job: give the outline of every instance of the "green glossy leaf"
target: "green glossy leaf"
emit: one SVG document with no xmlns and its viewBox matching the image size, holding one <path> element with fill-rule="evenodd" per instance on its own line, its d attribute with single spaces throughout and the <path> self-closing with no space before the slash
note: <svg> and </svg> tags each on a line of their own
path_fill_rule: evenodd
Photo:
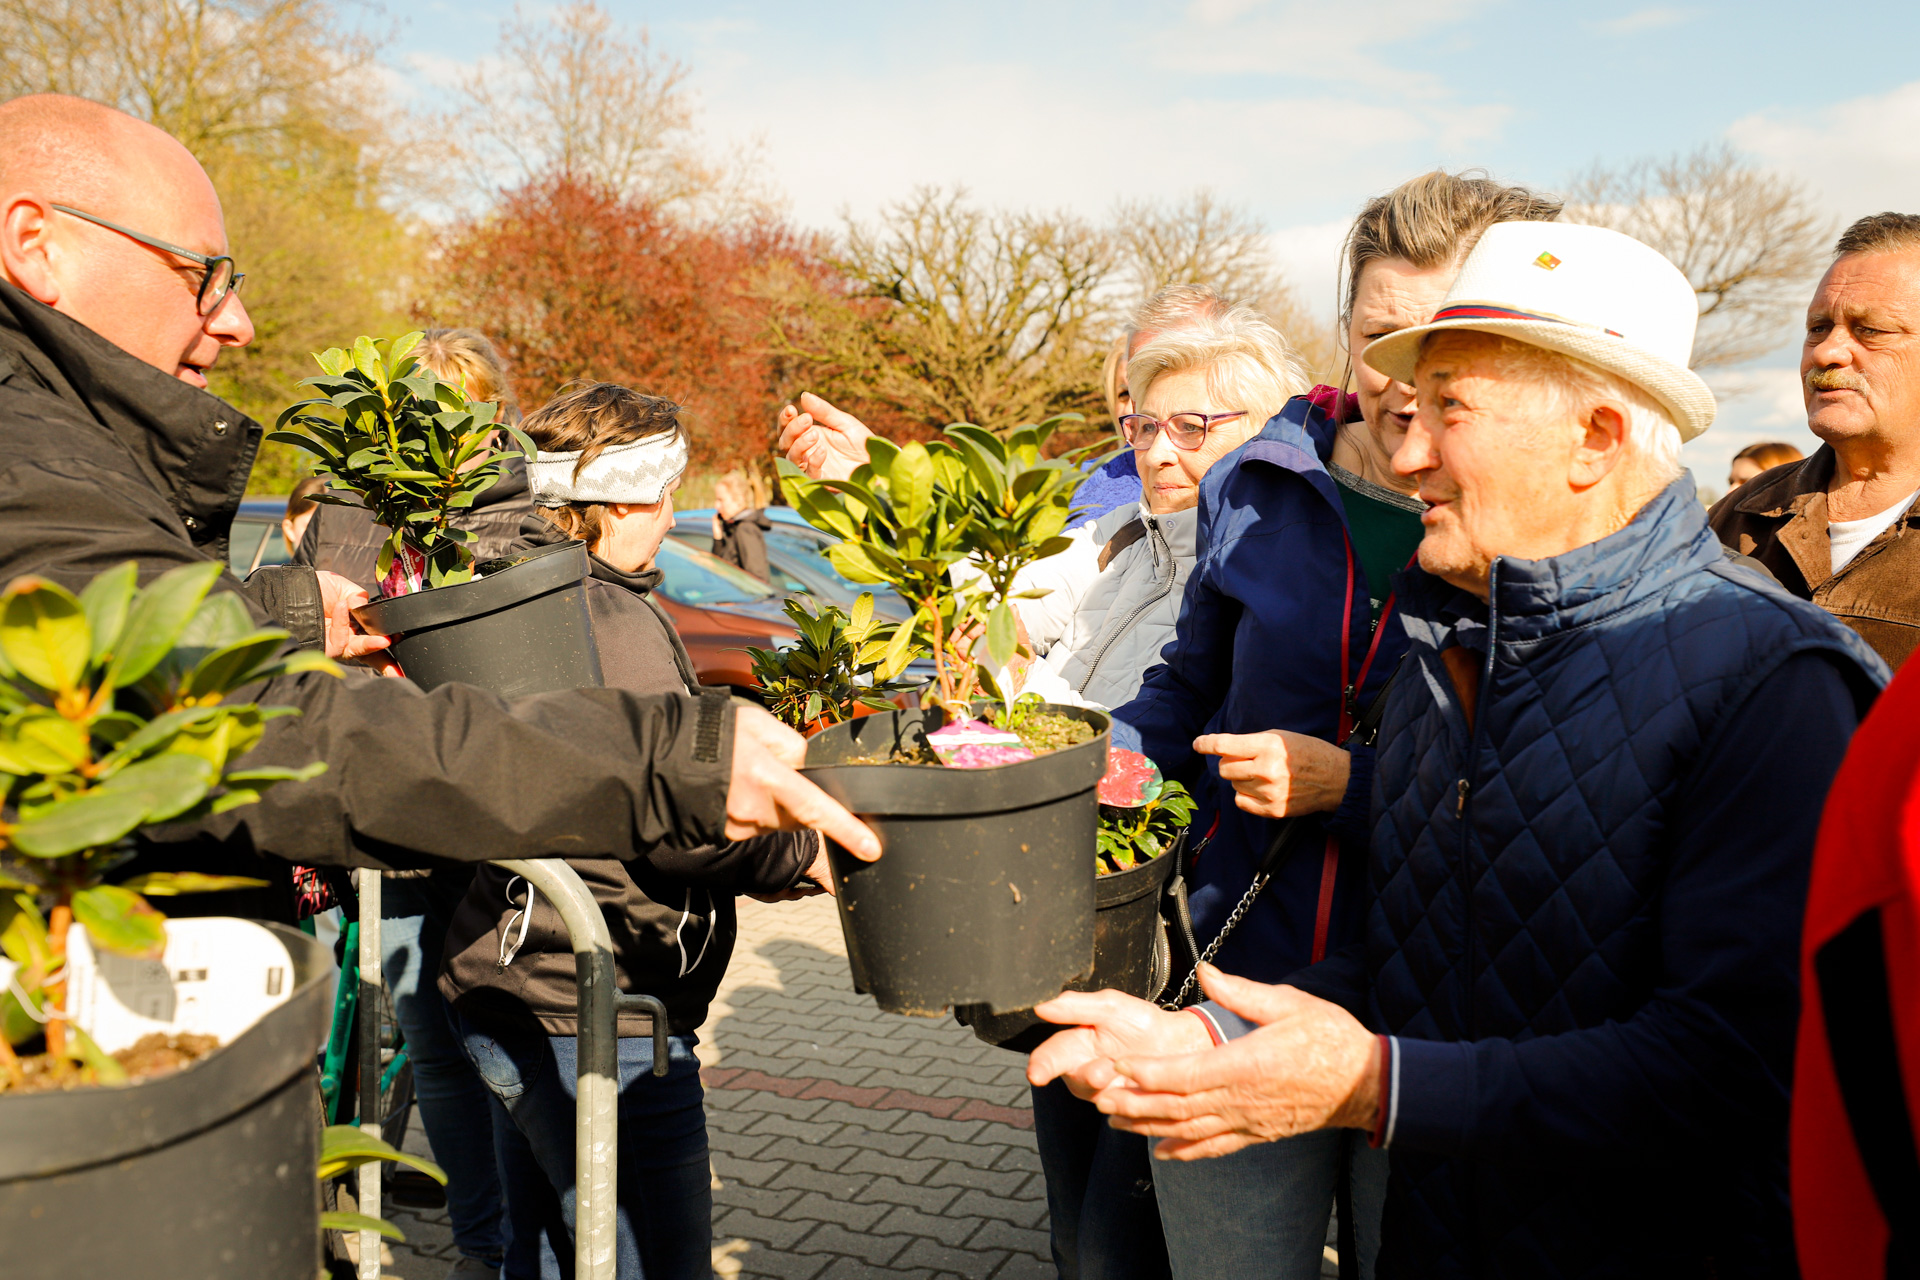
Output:
<svg viewBox="0 0 1920 1280">
<path fill-rule="evenodd" d="M 1013 609 L 1003 601 L 996 606 L 988 617 L 986 635 L 988 655 L 994 668 L 1005 668 L 1014 656 L 1017 643 L 1016 622 Z"/>
<path fill-rule="evenodd" d="M 124 881 L 121 887 L 146 896 L 165 896 L 217 892 L 250 888 L 267 887 L 270 882 L 250 877 L 217 875 L 195 872 L 152 872 Z"/>
<path fill-rule="evenodd" d="M 17 892 L 0 895 L 0 951 L 22 969 L 45 968 L 52 962 L 47 924 L 30 894 Z"/>
<path fill-rule="evenodd" d="M 883 659 L 875 672 L 876 678 L 883 681 L 892 681 L 907 666 L 914 656 L 913 635 L 914 628 L 909 625 L 899 625 L 888 643 Z"/>
<path fill-rule="evenodd" d="M 376 385 L 385 385 L 385 371 L 374 342 L 371 338 L 364 335 L 356 339 L 352 351 L 352 367 Z"/>
<path fill-rule="evenodd" d="M 137 587 L 137 565 L 130 560 L 96 576 L 79 595 L 89 625 L 92 641 L 91 663 L 97 663 L 111 651 L 123 628 Z"/>
<path fill-rule="evenodd" d="M 289 637 L 287 632 L 267 629 L 220 648 L 198 662 L 186 684 L 186 694 L 197 698 L 212 694 L 224 694 L 247 682 L 251 673 L 271 659 Z"/>
<path fill-rule="evenodd" d="M 935 468 L 924 444 L 913 442 L 902 447 L 893 462 L 889 475 L 895 516 L 902 526 L 916 526 L 926 519 L 931 510 Z"/>
<path fill-rule="evenodd" d="M 443 1185 L 448 1181 L 443 1169 L 432 1161 L 397 1149 L 379 1138 L 351 1125 L 332 1125 L 323 1130 L 317 1176 L 325 1180 L 372 1161 L 384 1160 L 407 1165 L 420 1170 Z"/>
<path fill-rule="evenodd" d="M 89 746 L 85 729 L 49 709 L 35 704 L 0 720 L 0 771 L 19 776 L 39 774 L 60 774 L 72 770 L 88 758 Z"/>
<path fill-rule="evenodd" d="M 330 348 L 324 352 L 314 354 L 314 360 L 324 372 L 337 377 L 345 373 L 350 366 L 349 358 L 346 352 L 339 348 Z"/>
<path fill-rule="evenodd" d="M 179 752 L 170 752 L 131 764 L 114 775 L 93 794 L 126 794 L 138 796 L 143 806 L 143 822 L 156 823 L 168 821 L 198 803 L 219 779 L 219 772 L 214 762 L 198 754 Z"/>
<path fill-rule="evenodd" d="M 353 1233 L 374 1232 L 386 1238 L 404 1243 L 406 1238 L 400 1228 L 387 1220 L 356 1212 L 335 1210 L 322 1212 L 319 1224 L 323 1230 L 335 1230 Z"/>
<path fill-rule="evenodd" d="M 856 600 L 846 630 L 856 638 L 863 636 L 872 624 L 873 620 L 875 600 L 872 593 L 862 592 Z"/>
<path fill-rule="evenodd" d="M 417 348 L 424 338 L 424 332 L 414 331 L 394 339 L 390 345 L 387 358 L 389 366 L 395 369 Z"/>
<path fill-rule="evenodd" d="M 136 757 L 163 746 L 176 734 L 187 728 L 213 719 L 228 713 L 224 708 L 209 706 L 181 709 L 158 716 L 121 742 L 112 753 L 101 761 L 102 773 L 108 773 L 121 767 Z"/>
<path fill-rule="evenodd" d="M 120 954 L 158 960 L 164 952 L 166 941 L 165 918 L 138 894 L 121 886 L 98 885 L 75 892 L 72 902 L 75 921 L 85 926 L 94 944 Z"/>
<path fill-rule="evenodd" d="M 175 568 L 162 575 L 136 596 L 107 675 L 116 688 L 123 688 L 144 677 L 170 652 L 182 631 L 195 614 L 222 569 L 219 563 L 210 561 Z"/>
<path fill-rule="evenodd" d="M 0 608 L 0 643 L 8 662 L 19 675 L 42 688 L 64 693 L 73 690 L 82 680 L 93 653 L 91 632 L 83 604 L 63 587 L 44 579 L 26 576 L 10 585 Z"/>
<path fill-rule="evenodd" d="M 878 584 L 890 581 L 888 575 L 882 571 L 868 547 L 859 543 L 849 541 L 835 544 L 828 552 L 828 557 L 837 572 L 850 581 L 863 584 Z"/>
<path fill-rule="evenodd" d="M 34 857 L 55 857 L 110 845 L 136 828 L 145 817 L 143 797 L 132 793 L 109 793 L 97 790 L 64 800 L 18 825 L 11 836 L 14 849 Z"/>
</svg>

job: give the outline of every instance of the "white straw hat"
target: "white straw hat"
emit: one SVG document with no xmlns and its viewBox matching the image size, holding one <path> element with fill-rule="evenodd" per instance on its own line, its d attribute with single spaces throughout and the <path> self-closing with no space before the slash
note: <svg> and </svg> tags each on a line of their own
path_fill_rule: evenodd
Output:
<svg viewBox="0 0 1920 1280">
<path fill-rule="evenodd" d="M 1432 322 L 1394 332 L 1370 344 L 1363 353 L 1367 364 L 1397 380 L 1411 384 L 1423 337 L 1434 332 L 1462 329 L 1499 334 L 1583 360 L 1634 383 L 1670 411 L 1684 441 L 1703 433 L 1715 418 L 1715 399 L 1705 383 L 1687 367 L 1699 314 L 1697 295 L 1680 270 L 1656 250 L 1626 235 L 1601 227 L 1543 222 L 1507 222 L 1489 226 L 1467 258 Z"/>
</svg>

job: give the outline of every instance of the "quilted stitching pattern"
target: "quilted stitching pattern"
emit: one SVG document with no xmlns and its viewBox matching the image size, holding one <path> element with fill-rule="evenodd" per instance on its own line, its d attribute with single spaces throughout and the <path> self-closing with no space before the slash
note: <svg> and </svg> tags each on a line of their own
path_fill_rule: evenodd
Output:
<svg viewBox="0 0 1920 1280">
<path fill-rule="evenodd" d="M 1655 928 L 1670 811 L 1694 761 L 1747 692 L 1791 652 L 1836 648 L 1873 669 L 1852 635 L 1804 614 L 1806 606 L 1728 575 L 1687 483 L 1665 492 L 1623 533 L 1552 561 L 1497 565 L 1490 610 L 1417 573 L 1405 608 L 1413 655 L 1388 709 L 1377 764 L 1368 949 L 1374 1015 L 1381 1030 L 1423 1040 L 1524 1039 L 1626 1019 L 1651 996 L 1660 957 Z M 1381 1275 L 1649 1275 L 1645 1241 L 1659 1238 L 1673 1209 L 1649 1189 L 1664 1179 L 1556 1168 L 1527 1169 L 1396 1151 Z M 1493 651 L 1480 688 L 1478 735 L 1469 733 L 1437 651 L 1453 642 L 1482 649 L 1490 632 Z"/>
</svg>

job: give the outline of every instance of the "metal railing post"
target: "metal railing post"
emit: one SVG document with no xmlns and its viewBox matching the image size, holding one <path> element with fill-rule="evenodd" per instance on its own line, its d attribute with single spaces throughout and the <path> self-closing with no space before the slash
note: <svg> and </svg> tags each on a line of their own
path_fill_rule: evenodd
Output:
<svg viewBox="0 0 1920 1280">
<path fill-rule="evenodd" d="M 359 1110 L 362 1131 L 377 1139 L 382 1135 L 380 1096 L 382 1071 L 380 1025 L 381 991 L 383 983 L 381 942 L 382 882 L 380 871 L 369 869 L 355 872 L 359 912 L 358 951 Z M 372 1159 L 358 1167 L 357 1210 L 373 1218 L 381 1215 L 381 1162 Z M 380 1280 L 382 1239 L 376 1231 L 361 1231 L 359 1236 L 357 1270 L 358 1280 Z"/>
<path fill-rule="evenodd" d="M 514 859 L 495 863 L 522 877 L 556 907 L 568 931 L 576 962 L 577 1011 L 576 1015 L 577 1055 L 575 1253 L 576 1280 L 614 1280 L 617 1231 L 616 1194 L 618 1069 L 616 1016 L 617 980 L 609 930 L 592 895 L 575 870 L 560 859 Z"/>
</svg>

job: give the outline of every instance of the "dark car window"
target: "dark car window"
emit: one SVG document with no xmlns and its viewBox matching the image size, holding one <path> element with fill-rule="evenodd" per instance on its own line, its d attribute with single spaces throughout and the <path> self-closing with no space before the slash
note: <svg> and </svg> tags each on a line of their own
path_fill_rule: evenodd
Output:
<svg viewBox="0 0 1920 1280">
<path fill-rule="evenodd" d="M 282 565 L 291 562 L 278 520 L 264 520 L 241 513 L 233 522 L 229 542 L 229 561 L 232 571 L 243 578 L 255 565 L 255 554 L 259 553 L 258 565 Z"/>
<path fill-rule="evenodd" d="M 707 553 L 687 547 L 684 543 L 668 538 L 662 542 L 655 562 L 665 575 L 658 591 L 674 602 L 695 607 L 750 603 L 767 599 L 776 594 L 772 587 Z"/>
</svg>

